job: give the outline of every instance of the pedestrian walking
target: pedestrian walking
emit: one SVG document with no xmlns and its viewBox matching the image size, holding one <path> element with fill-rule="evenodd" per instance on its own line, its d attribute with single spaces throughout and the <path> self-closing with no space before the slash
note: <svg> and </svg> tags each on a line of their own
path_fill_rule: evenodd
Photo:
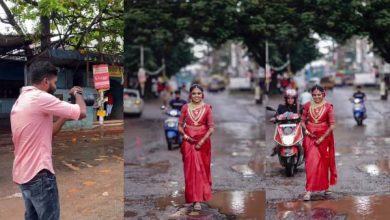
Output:
<svg viewBox="0 0 390 220">
<path fill-rule="evenodd" d="M 302 125 L 305 130 L 305 135 L 303 143 L 305 154 L 306 186 L 306 192 L 304 196 L 304 201 L 309 201 L 311 198 L 311 192 L 320 191 L 325 191 L 325 195 L 329 195 L 331 192 L 329 188 L 331 185 L 335 185 L 337 181 L 337 175 L 335 159 L 335 152 L 333 130 L 335 126 L 335 119 L 333 109 L 333 105 L 324 99 L 325 97 L 325 90 L 321 86 L 315 85 L 311 90 L 313 101 L 305 104 L 302 116 Z"/>
<path fill-rule="evenodd" d="M 86 117 L 86 107 L 80 87 L 73 87 L 69 92 L 70 95 L 75 97 L 76 104 L 61 101 L 53 95 L 56 89 L 57 75 L 57 68 L 48 61 L 36 61 L 30 65 L 29 70 L 32 81 L 32 86 L 26 86 L 21 89 L 21 92 L 11 111 L 11 120 L 12 138 L 14 146 L 13 181 L 20 186 L 25 205 L 25 220 L 56 220 L 60 218 L 60 211 L 59 198 L 56 179 L 52 159 L 52 137 L 59 132 L 61 128 L 67 119 L 79 120 Z M 53 116 L 59 117 L 59 119 L 53 123 Z"/>
<path fill-rule="evenodd" d="M 183 137 L 183 142 L 181 146 L 181 150 L 184 166 L 185 188 L 185 199 L 187 203 L 193 203 L 194 210 L 201 210 L 201 202 L 209 200 L 212 196 L 211 188 L 212 182 L 210 165 L 211 167 L 211 142 L 210 137 L 214 130 L 214 124 L 211 106 L 203 102 L 204 96 L 203 88 L 197 84 L 193 84 L 190 89 L 190 103 L 186 104 L 182 107 L 181 114 L 179 121 L 179 130 Z"/>
<path fill-rule="evenodd" d="M 110 116 L 112 111 L 113 105 L 114 104 L 112 92 L 109 90 L 106 95 L 107 96 L 107 100 L 106 111 L 107 109 L 106 113 L 106 116 Z"/>
</svg>

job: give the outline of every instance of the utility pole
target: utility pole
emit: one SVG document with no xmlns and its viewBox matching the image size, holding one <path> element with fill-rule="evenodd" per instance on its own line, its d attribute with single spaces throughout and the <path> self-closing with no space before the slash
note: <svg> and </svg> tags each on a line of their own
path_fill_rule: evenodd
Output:
<svg viewBox="0 0 390 220">
<path fill-rule="evenodd" d="M 143 69 L 144 65 L 144 48 L 142 44 L 140 47 L 140 65 Z"/>
<path fill-rule="evenodd" d="M 266 46 L 265 49 L 265 67 L 266 75 L 265 73 L 266 77 L 266 91 L 268 95 L 269 90 L 269 86 L 271 78 L 271 75 L 269 63 L 269 53 L 268 46 L 268 42 L 266 39 L 265 46 Z"/>
</svg>

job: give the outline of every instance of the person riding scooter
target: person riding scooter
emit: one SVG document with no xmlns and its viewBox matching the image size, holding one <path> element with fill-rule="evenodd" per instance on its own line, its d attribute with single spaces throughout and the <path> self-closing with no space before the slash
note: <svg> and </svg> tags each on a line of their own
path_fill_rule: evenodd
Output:
<svg viewBox="0 0 390 220">
<path fill-rule="evenodd" d="M 366 95 L 365 93 L 361 91 L 361 86 L 357 86 L 356 88 L 357 90 L 350 99 L 351 102 L 354 103 L 353 111 L 354 117 L 356 121 L 359 126 L 363 125 L 363 120 L 367 118 L 366 108 L 364 103 L 366 99 Z"/>
<path fill-rule="evenodd" d="M 175 95 L 174 99 L 172 99 L 169 103 L 169 107 L 170 105 L 171 109 L 175 109 L 179 111 L 181 111 L 182 106 L 184 106 L 187 102 L 185 100 L 181 99 L 181 95 L 180 90 L 176 90 L 178 91 L 175 91 Z"/>
<path fill-rule="evenodd" d="M 361 100 L 365 101 L 366 99 L 366 95 L 365 93 L 361 91 L 362 87 L 360 85 L 356 87 L 357 91 L 353 94 L 353 98 L 363 99 Z"/>
<path fill-rule="evenodd" d="M 357 91 L 355 92 L 350 100 L 355 99 L 359 99 L 363 101 L 361 102 L 365 102 L 366 100 L 366 94 L 360 90 L 362 89 L 362 88 L 359 84 L 356 88 Z M 365 109 L 365 108 L 364 106 L 365 117 L 363 118 L 366 118 L 367 117 Z"/>
<path fill-rule="evenodd" d="M 301 114 L 303 109 L 297 102 L 297 94 L 296 90 L 292 89 L 287 89 L 284 94 L 285 104 L 280 104 L 277 109 L 275 116 L 283 114 L 287 112 L 289 112 Z M 275 156 L 278 152 L 278 148 L 279 147 L 275 146 L 271 155 L 271 156 Z"/>
</svg>

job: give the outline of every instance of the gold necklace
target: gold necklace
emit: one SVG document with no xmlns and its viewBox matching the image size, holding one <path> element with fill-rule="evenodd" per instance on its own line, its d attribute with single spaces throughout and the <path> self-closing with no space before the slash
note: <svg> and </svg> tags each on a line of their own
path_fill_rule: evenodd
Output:
<svg viewBox="0 0 390 220">
<path fill-rule="evenodd" d="M 326 101 L 323 100 L 320 104 L 319 102 L 318 104 L 313 101 L 311 103 L 309 110 L 312 117 L 316 124 L 317 122 L 318 124 L 319 119 L 321 118 L 325 111 L 325 107 L 323 107 L 326 102 Z M 321 108 L 319 112 L 317 113 L 319 114 L 316 114 L 315 109 L 319 109 L 317 108 Z"/>
<path fill-rule="evenodd" d="M 199 103 L 201 104 L 195 106 L 191 101 L 189 104 L 188 112 L 191 119 L 194 123 L 194 125 L 198 125 L 200 120 L 202 117 L 205 111 L 204 105 L 203 103 Z M 196 110 L 198 110 L 196 109 L 200 109 L 197 115 L 192 112 Z"/>
</svg>

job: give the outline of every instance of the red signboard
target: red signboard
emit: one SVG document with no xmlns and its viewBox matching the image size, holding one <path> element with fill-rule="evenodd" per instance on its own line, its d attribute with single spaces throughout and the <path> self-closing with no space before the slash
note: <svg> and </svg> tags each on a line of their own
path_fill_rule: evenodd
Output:
<svg viewBox="0 0 390 220">
<path fill-rule="evenodd" d="M 95 87 L 97 90 L 102 89 L 108 89 L 110 88 L 109 77 L 108 65 L 106 64 L 102 64 L 98 65 L 93 65 L 93 69 L 94 83 Z"/>
</svg>

